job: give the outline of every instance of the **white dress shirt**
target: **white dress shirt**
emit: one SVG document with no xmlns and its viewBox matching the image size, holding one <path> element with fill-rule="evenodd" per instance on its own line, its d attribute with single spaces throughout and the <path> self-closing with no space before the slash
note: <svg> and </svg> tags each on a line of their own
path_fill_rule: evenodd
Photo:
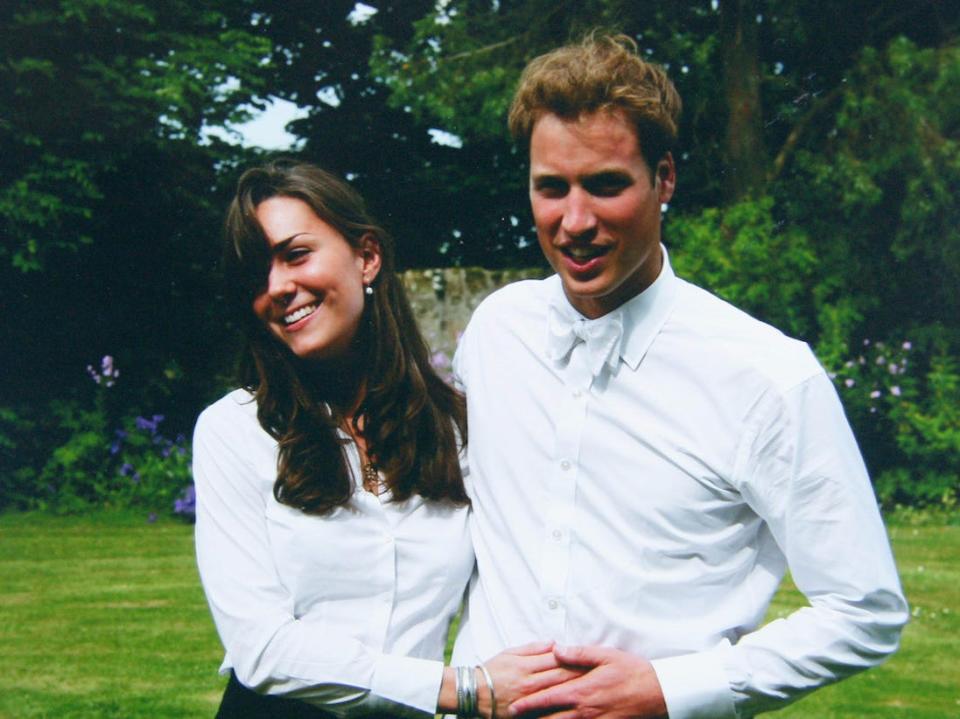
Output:
<svg viewBox="0 0 960 719">
<path fill-rule="evenodd" d="M 277 443 L 258 425 L 255 403 L 247 392 L 237 389 L 206 409 L 199 418 L 194 435 L 194 475 L 197 492 L 196 547 L 201 578 L 226 655 L 220 673 L 234 669 L 240 682 L 260 692 L 302 699 L 344 717 L 374 712 L 413 717 L 434 716 L 442 677 L 443 653 L 450 620 L 458 608 L 474 563 L 467 527 L 467 510 L 414 498 L 398 504 L 358 487 L 349 504 L 324 517 L 313 516 L 274 501 L 272 492 L 277 470 Z M 354 444 L 347 451 L 354 476 L 359 477 L 359 459 Z"/>
<path fill-rule="evenodd" d="M 473 511 L 470 522 L 479 573 L 470 586 L 469 609 L 455 648 L 454 663 L 474 662 L 513 645 L 550 638 L 562 645 L 598 644 L 651 658 L 672 719 L 746 716 L 782 705 L 815 688 L 880 662 L 896 649 L 907 612 L 885 532 L 863 462 L 833 386 L 809 348 L 674 275 L 664 249 L 664 270 L 650 288 L 605 317 L 587 321 L 568 304 L 558 277 L 517 283 L 492 294 L 475 312 L 456 354 L 455 370 L 467 393 L 470 440 L 468 445 Z M 757 629 L 787 568 L 810 605 Z M 595 348 L 577 340 L 571 352 L 563 350 L 564 335 L 598 336 Z"/>
</svg>

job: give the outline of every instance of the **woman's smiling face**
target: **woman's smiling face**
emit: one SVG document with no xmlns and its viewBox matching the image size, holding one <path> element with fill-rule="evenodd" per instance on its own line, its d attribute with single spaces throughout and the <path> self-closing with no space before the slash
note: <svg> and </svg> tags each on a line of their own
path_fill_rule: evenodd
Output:
<svg viewBox="0 0 960 719">
<path fill-rule="evenodd" d="M 269 244 L 270 264 L 266 285 L 253 299 L 253 311 L 270 332 L 302 359 L 328 360 L 343 357 L 347 352 L 357 332 L 365 304 L 364 289 L 376 278 L 381 262 L 379 246 L 372 236 L 365 237 L 358 248 L 351 246 L 341 233 L 317 216 L 307 203 L 297 198 L 276 196 L 263 201 L 256 207 L 256 217 Z"/>
</svg>

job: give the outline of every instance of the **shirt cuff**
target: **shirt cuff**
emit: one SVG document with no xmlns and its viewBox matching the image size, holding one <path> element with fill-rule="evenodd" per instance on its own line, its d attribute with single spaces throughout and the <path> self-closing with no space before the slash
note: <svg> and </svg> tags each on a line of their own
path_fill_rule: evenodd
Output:
<svg viewBox="0 0 960 719">
<path fill-rule="evenodd" d="M 438 699 L 443 676 L 444 662 L 410 657 L 383 654 L 378 660 L 372 681 L 371 692 L 393 702 L 411 707 L 433 717 L 436 713 Z"/>
<path fill-rule="evenodd" d="M 652 660 L 652 664 L 661 687 L 667 707 L 669 719 L 737 719 L 732 693 L 725 673 L 720 649 L 710 651 Z"/>
</svg>

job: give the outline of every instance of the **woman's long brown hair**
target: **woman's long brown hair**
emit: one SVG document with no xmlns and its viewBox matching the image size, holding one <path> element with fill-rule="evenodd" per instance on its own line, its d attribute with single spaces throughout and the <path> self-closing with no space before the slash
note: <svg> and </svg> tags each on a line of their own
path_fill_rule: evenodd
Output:
<svg viewBox="0 0 960 719">
<path fill-rule="evenodd" d="M 378 241 L 383 262 L 365 306 L 354 343 L 363 394 L 354 412 L 352 432 L 365 438 L 368 455 L 382 473 L 395 501 L 407 500 L 413 495 L 460 504 L 468 504 L 458 457 L 460 440 L 466 441 L 466 409 L 463 395 L 445 383 L 431 367 L 428 351 L 395 270 L 391 237 L 369 217 L 361 197 L 343 180 L 311 164 L 280 160 L 244 172 L 226 216 L 223 259 L 227 297 L 244 330 L 246 345 L 239 364 L 240 383 L 256 397 L 259 423 L 278 443 L 279 453 L 274 495 L 278 501 L 312 514 L 324 514 L 348 503 L 355 488 L 338 429 L 356 397 L 343 397 L 357 386 L 355 377 L 345 384 L 342 365 L 301 360 L 271 334 L 252 311 L 253 298 L 264 289 L 269 269 L 268 242 L 256 217 L 256 207 L 267 198 L 281 196 L 304 200 L 319 218 L 337 230 L 355 248 L 370 234 Z"/>
</svg>

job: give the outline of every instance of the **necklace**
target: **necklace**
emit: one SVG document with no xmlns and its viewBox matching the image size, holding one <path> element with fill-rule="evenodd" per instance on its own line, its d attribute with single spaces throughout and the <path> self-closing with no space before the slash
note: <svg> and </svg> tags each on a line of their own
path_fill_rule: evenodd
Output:
<svg viewBox="0 0 960 719">
<path fill-rule="evenodd" d="M 372 461 L 362 462 L 362 471 L 363 485 L 366 490 L 378 494 L 380 479 L 378 469 Z"/>
</svg>

